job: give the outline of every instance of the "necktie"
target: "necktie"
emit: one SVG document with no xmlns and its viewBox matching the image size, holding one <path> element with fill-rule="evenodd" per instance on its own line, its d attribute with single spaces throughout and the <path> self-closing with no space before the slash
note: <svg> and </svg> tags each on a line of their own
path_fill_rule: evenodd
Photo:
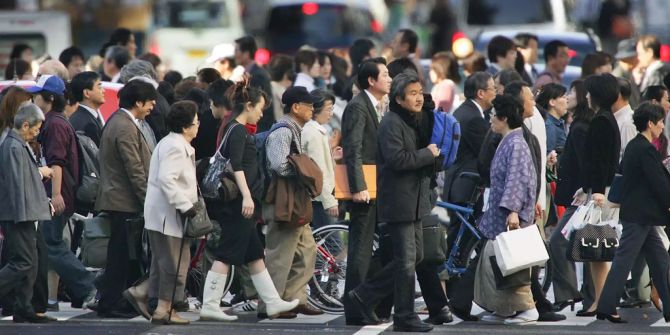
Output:
<svg viewBox="0 0 670 335">
<path fill-rule="evenodd" d="M 381 122 L 382 116 L 382 105 L 380 101 L 375 107 L 377 116 L 378 122 Z"/>
</svg>

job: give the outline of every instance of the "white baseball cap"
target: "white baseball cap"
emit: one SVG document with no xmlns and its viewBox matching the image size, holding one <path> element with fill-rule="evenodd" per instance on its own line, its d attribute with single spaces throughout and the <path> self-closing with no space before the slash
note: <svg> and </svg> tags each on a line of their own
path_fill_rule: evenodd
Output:
<svg viewBox="0 0 670 335">
<path fill-rule="evenodd" d="M 234 56 L 235 46 L 230 43 L 220 44 L 215 46 L 212 51 L 210 56 L 205 60 L 209 63 L 213 63 L 224 58 L 232 57 Z"/>
</svg>

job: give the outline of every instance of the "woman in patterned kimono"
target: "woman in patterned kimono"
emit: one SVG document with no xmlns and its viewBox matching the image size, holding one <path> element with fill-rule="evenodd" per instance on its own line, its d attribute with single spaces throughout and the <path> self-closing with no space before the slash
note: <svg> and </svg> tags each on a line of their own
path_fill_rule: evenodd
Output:
<svg viewBox="0 0 670 335">
<path fill-rule="evenodd" d="M 536 322 L 539 316 L 532 295 L 530 285 L 501 290 L 496 289 L 494 273 L 491 266 L 490 257 L 494 256 L 493 241 L 502 232 L 529 226 L 534 224 L 534 209 L 536 201 L 536 174 L 530 150 L 524 138 L 521 126 L 523 121 L 523 107 L 514 96 L 500 95 L 493 102 L 496 116 L 491 119 L 491 131 L 501 134 L 503 138 L 497 149 L 491 165 L 491 188 L 487 210 L 482 217 L 478 226 L 483 236 L 484 249 L 477 268 L 475 284 L 475 301 L 479 306 L 492 313 L 483 317 L 482 321 L 495 323 L 516 324 L 526 324 Z"/>
</svg>

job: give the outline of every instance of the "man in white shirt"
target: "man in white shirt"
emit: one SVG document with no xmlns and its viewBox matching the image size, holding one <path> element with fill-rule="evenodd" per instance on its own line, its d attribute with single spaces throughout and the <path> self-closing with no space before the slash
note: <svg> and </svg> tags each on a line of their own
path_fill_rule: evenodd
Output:
<svg viewBox="0 0 670 335">
<path fill-rule="evenodd" d="M 638 65 L 634 71 L 634 78 L 642 93 L 650 86 L 660 85 L 664 85 L 663 80 L 665 76 L 669 71 L 667 67 L 660 61 L 661 51 L 661 43 L 654 35 L 644 35 L 639 38 L 636 47 L 638 61 Z"/>
</svg>

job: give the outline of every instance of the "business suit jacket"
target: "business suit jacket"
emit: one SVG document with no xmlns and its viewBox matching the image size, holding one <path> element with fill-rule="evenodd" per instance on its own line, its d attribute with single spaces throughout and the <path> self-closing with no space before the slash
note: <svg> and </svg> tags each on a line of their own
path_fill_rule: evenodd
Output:
<svg viewBox="0 0 670 335">
<path fill-rule="evenodd" d="M 606 187 L 610 186 L 618 167 L 621 141 L 618 125 L 612 111 L 600 111 L 592 120 L 587 131 L 586 144 L 585 166 L 586 170 L 586 183 L 582 187 L 584 191 L 604 194 Z"/>
<path fill-rule="evenodd" d="M 104 129 L 100 143 L 99 160 L 104 163 L 100 165 L 100 186 L 95 206 L 97 211 L 115 211 L 129 213 L 139 213 L 143 212 L 151 157 L 151 151 L 141 132 L 134 122 L 129 114 L 119 109 L 111 116 Z"/>
<path fill-rule="evenodd" d="M 367 190 L 367 186 L 363 174 L 362 165 L 376 164 L 377 141 L 377 130 L 379 126 L 376 110 L 366 92 L 361 92 L 348 103 L 343 113 L 342 120 L 342 144 L 344 156 L 348 177 L 350 192 L 355 193 Z"/>
<path fill-rule="evenodd" d="M 144 206 L 145 229 L 155 231 L 170 236 L 182 238 L 183 234 L 183 224 L 181 214 L 189 210 L 198 199 L 195 165 L 195 150 L 184 138 L 181 134 L 170 133 L 161 140 L 155 149 L 151 157 L 146 198 Z"/>
<path fill-rule="evenodd" d="M 98 121 L 90 112 L 83 107 L 79 106 L 69 119 L 70 122 L 76 131 L 81 131 L 95 143 L 99 148 L 102 132 L 103 126 Z"/>
<path fill-rule="evenodd" d="M 621 192 L 622 196 L 620 212 L 620 219 L 624 222 L 629 222 L 641 225 L 665 226 L 670 224 L 670 191 L 670 174 L 663 165 L 658 151 L 643 135 L 639 134 L 627 145 L 622 162 L 622 172 L 623 176 Z"/>
<path fill-rule="evenodd" d="M 51 216 L 49 202 L 38 168 L 38 164 L 28 145 L 15 130 L 8 130 L 7 136 L 0 146 L 0 191 L 0 221 L 16 223 L 50 220 Z"/>
<path fill-rule="evenodd" d="M 477 160 L 486 134 L 491 125 L 484 119 L 478 108 L 472 100 L 468 99 L 454 111 L 454 117 L 459 121 L 461 129 L 461 137 L 456 160 L 453 166 L 446 171 L 445 176 L 444 193 L 442 199 L 462 203 L 466 201 L 462 196 L 469 197 L 469 195 L 463 194 L 465 187 L 469 188 L 469 185 L 454 184 L 456 177 L 462 172 L 478 172 L 477 167 Z"/>
</svg>

